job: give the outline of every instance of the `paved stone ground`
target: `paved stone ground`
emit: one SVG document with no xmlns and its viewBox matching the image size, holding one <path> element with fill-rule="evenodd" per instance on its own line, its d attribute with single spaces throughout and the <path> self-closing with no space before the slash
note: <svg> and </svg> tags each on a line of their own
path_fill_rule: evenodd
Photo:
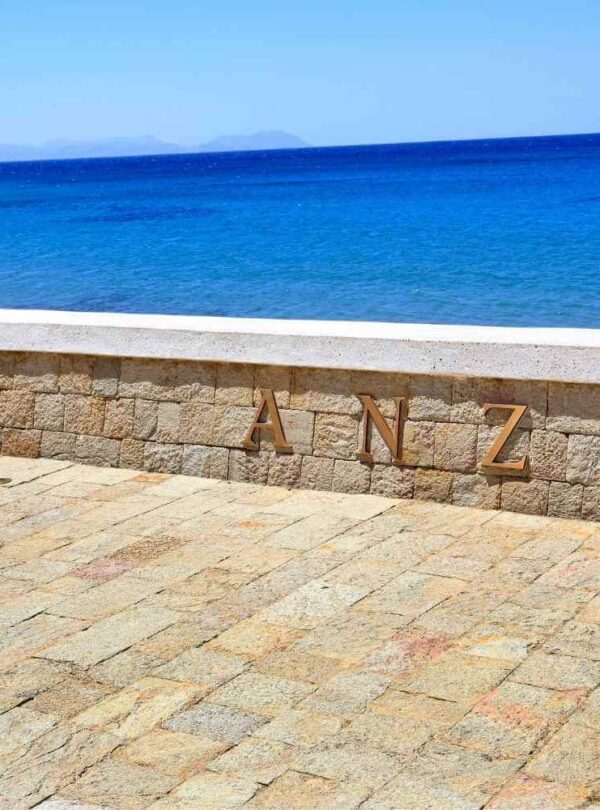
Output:
<svg viewBox="0 0 600 810">
<path fill-rule="evenodd" d="M 600 807 L 600 525 L 366 496 L 288 490 L 203 479 L 78 466 L 66 462 L 0 458 L 0 476 L 13 479 L 0 490 L 0 808 L 201 810 L 239 807 L 389 810 L 505 810 Z"/>
</svg>

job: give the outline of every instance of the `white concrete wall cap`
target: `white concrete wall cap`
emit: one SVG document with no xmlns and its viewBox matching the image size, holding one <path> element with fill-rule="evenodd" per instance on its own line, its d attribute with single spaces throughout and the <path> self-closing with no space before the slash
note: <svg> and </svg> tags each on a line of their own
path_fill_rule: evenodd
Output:
<svg viewBox="0 0 600 810">
<path fill-rule="evenodd" d="M 476 376 L 600 383 L 600 329 L 526 328 L 424 324 L 302 320 L 284 320 L 107 313 L 89 313 L 43 310 L 6 310 L 0 310 L 0 351 L 23 351 L 229 362 L 365 370 L 391 371 L 418 374 Z"/>
</svg>

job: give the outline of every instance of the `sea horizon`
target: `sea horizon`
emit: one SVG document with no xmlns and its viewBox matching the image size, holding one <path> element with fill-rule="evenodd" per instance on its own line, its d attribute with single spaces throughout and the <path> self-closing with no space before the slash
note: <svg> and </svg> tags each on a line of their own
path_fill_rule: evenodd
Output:
<svg viewBox="0 0 600 810">
<path fill-rule="evenodd" d="M 4 249 L 0 255 L 0 307 L 280 318 L 524 326 L 600 328 L 600 133 L 571 134 L 289 149 L 7 162 L 0 164 L 0 235 Z"/>
</svg>

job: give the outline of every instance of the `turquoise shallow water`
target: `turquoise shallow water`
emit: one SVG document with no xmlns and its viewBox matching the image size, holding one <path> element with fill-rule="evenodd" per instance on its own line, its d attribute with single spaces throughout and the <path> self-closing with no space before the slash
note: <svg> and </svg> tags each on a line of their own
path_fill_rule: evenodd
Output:
<svg viewBox="0 0 600 810">
<path fill-rule="evenodd" d="M 0 307 L 272 317 L 523 325 L 600 327 L 600 135 L 262 152 L 0 164 Z"/>
</svg>

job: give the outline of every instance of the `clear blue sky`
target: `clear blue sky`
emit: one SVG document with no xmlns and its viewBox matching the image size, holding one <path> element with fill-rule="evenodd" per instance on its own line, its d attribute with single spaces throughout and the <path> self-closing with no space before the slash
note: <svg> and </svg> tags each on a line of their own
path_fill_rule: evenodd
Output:
<svg viewBox="0 0 600 810">
<path fill-rule="evenodd" d="M 0 142 L 31 143 L 62 137 L 81 139 L 151 134 L 166 140 L 193 145 L 221 134 L 248 133 L 261 129 L 285 129 L 317 145 L 600 131 L 600 2 L 593 0 L 243 0 L 0 0 Z"/>
</svg>

